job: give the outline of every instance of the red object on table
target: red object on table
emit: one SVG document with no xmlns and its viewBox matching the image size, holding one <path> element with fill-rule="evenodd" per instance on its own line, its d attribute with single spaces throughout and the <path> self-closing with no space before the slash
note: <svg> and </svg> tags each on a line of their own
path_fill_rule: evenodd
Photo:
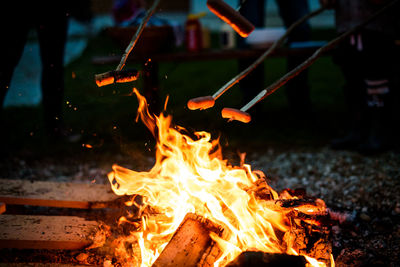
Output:
<svg viewBox="0 0 400 267">
<path fill-rule="evenodd" d="M 187 51 L 193 52 L 197 52 L 201 50 L 203 45 L 202 36 L 202 30 L 198 15 L 189 15 L 187 20 L 185 24 L 185 44 Z"/>
</svg>

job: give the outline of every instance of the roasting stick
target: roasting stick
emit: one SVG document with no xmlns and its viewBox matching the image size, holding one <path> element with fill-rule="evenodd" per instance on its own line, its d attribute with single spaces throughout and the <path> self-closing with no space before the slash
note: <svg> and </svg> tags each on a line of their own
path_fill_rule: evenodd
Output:
<svg viewBox="0 0 400 267">
<path fill-rule="evenodd" d="M 242 122 L 247 123 L 251 121 L 251 115 L 246 112 L 256 104 L 274 92 L 285 84 L 290 80 L 300 74 L 303 70 L 307 68 L 311 65 L 325 52 L 335 47 L 339 43 L 353 33 L 358 31 L 367 24 L 386 11 L 400 0 L 394 0 L 383 7 L 360 24 L 354 27 L 348 31 L 342 34 L 317 50 L 307 59 L 301 64 L 291 71 L 287 73 L 268 87 L 260 92 L 260 93 L 244 106 L 240 110 L 232 108 L 224 108 L 222 111 L 222 117 L 230 120 L 237 120 Z"/>
<path fill-rule="evenodd" d="M 290 33 L 298 26 L 310 18 L 321 13 L 326 8 L 322 7 L 308 14 L 301 18 L 290 26 L 283 35 L 270 46 L 257 60 L 244 70 L 232 79 L 211 96 L 207 96 L 194 98 L 189 100 L 187 104 L 188 108 L 192 110 L 201 109 L 207 109 L 213 107 L 216 99 L 217 99 L 229 89 L 245 77 L 267 58 L 269 55 L 282 45 Z"/>
<path fill-rule="evenodd" d="M 122 71 L 123 68 L 130 53 L 135 46 L 146 25 L 150 18 L 153 14 L 160 1 L 161 0 L 154 0 L 153 4 L 146 14 L 138 28 L 135 34 L 132 38 L 128 46 L 125 50 L 120 62 L 116 69 L 117 70 L 107 72 L 100 74 L 96 74 L 95 77 L 96 84 L 100 87 L 114 83 L 124 83 L 133 81 L 138 79 L 139 73 L 137 70 L 130 70 Z"/>
</svg>

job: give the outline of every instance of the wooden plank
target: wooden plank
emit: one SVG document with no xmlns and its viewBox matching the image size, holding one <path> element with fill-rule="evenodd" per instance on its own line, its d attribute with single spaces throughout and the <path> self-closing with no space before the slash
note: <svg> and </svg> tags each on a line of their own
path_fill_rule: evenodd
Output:
<svg viewBox="0 0 400 267">
<path fill-rule="evenodd" d="M 89 238 L 94 235 L 100 225 L 95 221 L 88 221 L 83 218 L 71 216 L 43 216 L 21 215 L 0 215 L 0 248 L 35 249 L 58 249 L 69 250 L 82 249 L 88 246 L 93 242 Z"/>
<path fill-rule="evenodd" d="M 5 203 L 1 202 L 0 203 L 0 214 L 4 213 L 6 211 L 6 207 Z"/>
<path fill-rule="evenodd" d="M 24 263 L 0 263 L 0 267 L 86 267 L 91 265 L 82 265 L 70 264 L 52 263 L 31 263 L 28 262 Z"/>
<path fill-rule="evenodd" d="M 24 205 L 41 206 L 54 207 L 77 208 L 85 209 L 90 208 L 102 208 L 107 206 L 106 203 L 117 199 L 119 197 L 113 193 L 110 185 L 70 183 L 53 182 L 43 181 L 34 181 L 18 180 L 0 179 L 0 201 L 12 205 Z"/>
</svg>

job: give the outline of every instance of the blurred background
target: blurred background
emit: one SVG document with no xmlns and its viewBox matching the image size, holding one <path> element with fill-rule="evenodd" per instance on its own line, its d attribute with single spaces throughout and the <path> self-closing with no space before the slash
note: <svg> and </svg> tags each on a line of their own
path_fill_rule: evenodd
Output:
<svg viewBox="0 0 400 267">
<path fill-rule="evenodd" d="M 312 118 L 295 119 L 290 115 L 286 98 L 282 88 L 257 105 L 257 114 L 250 113 L 254 118 L 250 124 L 243 124 L 239 122 L 226 122 L 219 114 L 223 107 L 242 107 L 242 94 L 237 85 L 219 99 L 213 109 L 202 111 L 189 111 L 186 106 L 187 101 L 194 97 L 212 94 L 238 73 L 237 59 L 178 61 L 160 61 L 158 71 L 159 100 L 162 104 L 169 94 L 167 113 L 173 115 L 175 123 L 191 130 L 205 130 L 211 132 L 215 138 L 220 136 L 224 144 L 247 147 L 259 144 L 285 146 L 325 146 L 331 138 L 340 134 L 344 127 L 343 117 L 345 113 L 342 89 L 343 79 L 339 69 L 332 61 L 331 54 L 320 58 L 310 69 L 309 81 L 311 89 L 311 98 L 316 112 Z M 99 88 L 94 81 L 94 75 L 114 69 L 119 62 L 99 62 L 98 58 L 119 58 L 125 47 L 121 39 L 130 39 L 134 32 L 129 31 L 116 36 L 111 29 L 122 28 L 116 23 L 113 11 L 113 0 L 96 0 L 89 3 L 91 18 L 83 23 L 71 16 L 69 20 L 68 36 L 65 55 L 65 92 L 63 109 L 66 123 L 72 132 L 79 133 L 82 137 L 77 144 L 66 146 L 81 149 L 87 144 L 91 147 L 99 149 L 106 147 L 119 149 L 123 146 L 134 143 L 154 142 L 142 124 L 134 122 L 137 106 L 136 97 L 130 94 L 134 86 L 142 93 L 143 85 L 142 79 L 132 83 L 111 85 Z M 32 31 L 20 62 L 15 71 L 5 102 L 5 128 L 8 135 L 9 151 L 41 147 L 47 144 L 43 129 L 40 84 L 40 61 L 37 35 Z M 184 41 L 184 27 L 189 14 L 201 14 L 199 19 L 207 42 L 205 49 L 225 49 L 227 44 L 221 43 L 221 33 L 224 29 L 224 23 L 209 11 L 204 1 L 190 0 L 178 0 L 176 1 L 162 1 L 154 17 L 174 28 L 175 40 L 168 52 L 186 51 Z M 311 20 L 312 39 L 317 42 L 329 40 L 336 36 L 333 11 L 329 10 Z M 286 73 L 286 57 L 270 57 L 265 62 L 265 87 Z M 275 1 L 266 1 L 266 28 L 284 30 Z M 128 68 L 142 69 L 140 61 L 132 61 L 127 64 Z M 318 0 L 312 0 L 309 5 L 312 11 L 320 6 Z M 234 7 L 238 5 L 235 0 L 225 1 Z M 149 42 L 145 46 L 155 45 Z"/>
</svg>

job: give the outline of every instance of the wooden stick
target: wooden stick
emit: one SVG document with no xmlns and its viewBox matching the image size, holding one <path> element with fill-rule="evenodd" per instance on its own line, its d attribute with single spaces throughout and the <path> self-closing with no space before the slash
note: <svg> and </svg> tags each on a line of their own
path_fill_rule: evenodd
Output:
<svg viewBox="0 0 400 267">
<path fill-rule="evenodd" d="M 118 71 L 122 70 L 130 53 L 136 44 L 148 21 L 154 12 L 160 1 L 161 0 L 154 0 L 153 4 L 146 14 L 138 28 L 135 34 L 132 38 L 130 43 L 126 49 L 123 55 L 119 64 L 116 69 Z"/>
<path fill-rule="evenodd" d="M 306 15 L 294 23 L 286 30 L 285 34 L 273 43 L 257 60 L 244 70 L 232 79 L 217 91 L 212 97 L 215 99 L 219 98 L 219 97 L 235 84 L 237 83 L 245 77 L 252 71 L 270 55 L 277 48 L 282 45 L 291 32 L 298 26 L 303 23 L 310 18 L 321 13 L 326 8 L 322 7 Z"/>
<path fill-rule="evenodd" d="M 400 0 L 393 0 L 388 4 L 383 7 L 361 23 L 348 31 L 342 34 L 314 52 L 312 56 L 307 59 L 301 64 L 291 71 L 279 79 L 267 88 L 263 90 L 254 98 L 248 103 L 239 110 L 243 112 L 246 112 L 252 107 L 259 102 L 274 92 L 285 84 L 290 80 L 300 74 L 303 70 L 307 68 L 311 65 L 325 52 L 335 47 L 339 43 L 352 34 L 358 31 L 377 17 L 382 14 L 399 1 Z"/>
</svg>

